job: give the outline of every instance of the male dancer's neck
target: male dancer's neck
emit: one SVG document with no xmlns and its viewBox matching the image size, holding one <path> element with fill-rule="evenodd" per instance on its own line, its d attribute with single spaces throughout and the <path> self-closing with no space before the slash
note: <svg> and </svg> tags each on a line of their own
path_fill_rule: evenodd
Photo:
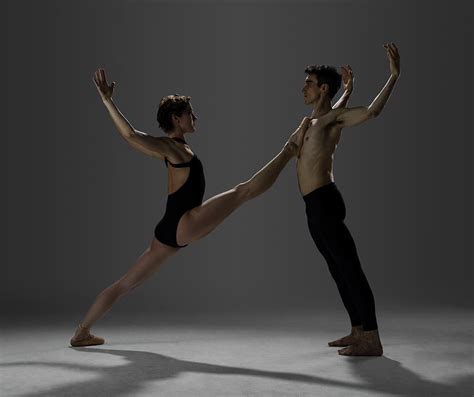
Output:
<svg viewBox="0 0 474 397">
<path fill-rule="evenodd" d="M 311 118 L 318 118 L 329 112 L 332 109 L 330 101 L 325 98 L 321 98 L 318 102 L 314 104 L 314 107 L 311 116 Z"/>
</svg>

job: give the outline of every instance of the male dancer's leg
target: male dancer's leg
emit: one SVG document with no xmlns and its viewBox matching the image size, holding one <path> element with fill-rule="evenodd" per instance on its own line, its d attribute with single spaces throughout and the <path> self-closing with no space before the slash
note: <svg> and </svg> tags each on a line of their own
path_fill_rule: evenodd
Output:
<svg viewBox="0 0 474 397">
<path fill-rule="evenodd" d="M 341 276 L 343 288 L 346 287 L 347 294 L 343 293 L 348 302 L 348 307 L 354 306 L 363 326 L 363 331 L 357 341 L 352 345 L 339 351 L 340 354 L 349 355 L 382 355 L 382 350 L 377 329 L 377 323 L 375 315 L 375 305 L 372 292 L 361 267 L 354 241 L 344 222 L 345 214 L 345 206 L 342 196 L 334 183 L 330 183 L 304 196 L 309 223 L 315 226 L 317 233 L 317 240 L 321 241 L 320 246 L 327 249 L 329 258 L 328 265 L 335 270 L 330 270 L 337 278 Z"/>
<path fill-rule="evenodd" d="M 349 294 L 348 288 L 345 284 L 343 276 L 340 271 L 331 254 L 326 246 L 322 237 L 317 233 L 317 226 L 308 221 L 310 233 L 317 248 L 326 261 L 331 275 L 335 282 L 344 305 L 349 315 L 352 327 L 357 327 L 362 325 L 360 317 L 357 312 L 356 308 Z"/>
<path fill-rule="evenodd" d="M 357 313 L 360 317 L 364 332 L 378 329 L 375 312 L 375 302 L 373 294 L 369 284 L 361 266 L 354 241 L 347 227 L 342 220 L 332 219 L 329 224 L 325 224 L 321 229 L 322 239 L 330 254 L 333 259 L 334 272 L 341 277 L 343 286 L 347 288 L 347 294 L 351 298 L 347 298 L 355 308 Z"/>
<path fill-rule="evenodd" d="M 323 227 L 323 239 L 330 252 L 333 257 L 337 267 L 343 276 L 351 297 L 361 318 L 363 330 L 354 343 L 338 351 L 339 355 L 356 356 L 379 356 L 383 354 L 383 349 L 380 341 L 377 322 L 375 312 L 375 301 L 369 284 L 361 267 L 354 241 L 350 233 L 342 219 L 333 222 L 329 227 Z"/>
</svg>

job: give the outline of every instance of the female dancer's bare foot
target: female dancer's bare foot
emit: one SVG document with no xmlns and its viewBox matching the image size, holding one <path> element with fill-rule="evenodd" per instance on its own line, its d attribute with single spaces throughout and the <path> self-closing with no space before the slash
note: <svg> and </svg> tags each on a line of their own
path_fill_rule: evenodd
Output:
<svg viewBox="0 0 474 397">
<path fill-rule="evenodd" d="M 357 327 L 352 327 L 351 332 L 350 334 L 339 339 L 329 342 L 327 343 L 331 347 L 345 347 L 353 344 L 357 342 L 359 336 L 363 334 L 363 330 L 362 326 L 355 326 Z"/>
<path fill-rule="evenodd" d="M 350 356 L 380 356 L 383 354 L 383 350 L 377 329 L 372 331 L 363 331 L 355 343 L 349 346 L 342 349 L 338 350 L 339 355 Z"/>
<path fill-rule="evenodd" d="M 81 325 L 79 325 L 73 337 L 70 341 L 71 346 L 76 347 L 99 345 L 104 344 L 104 339 L 90 334 L 89 328 L 86 328 Z"/>
</svg>

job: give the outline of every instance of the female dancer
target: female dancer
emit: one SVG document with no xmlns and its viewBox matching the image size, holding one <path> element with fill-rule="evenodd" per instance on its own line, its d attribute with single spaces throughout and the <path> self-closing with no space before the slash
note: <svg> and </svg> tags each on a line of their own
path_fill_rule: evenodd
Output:
<svg viewBox="0 0 474 397">
<path fill-rule="evenodd" d="M 292 134 L 278 155 L 247 181 L 239 184 L 233 188 L 213 197 L 202 203 L 205 186 L 204 174 L 201 162 L 184 139 L 185 134 L 194 132 L 196 118 L 188 96 L 172 95 L 163 98 L 160 103 L 157 117 L 160 127 L 167 133 L 167 137 L 155 137 L 136 130 L 121 113 L 112 100 L 112 96 L 115 83 L 108 85 L 104 69 L 100 69 L 95 72 L 94 82 L 112 120 L 121 136 L 133 147 L 146 154 L 165 161 L 168 171 L 168 199 L 164 216 L 155 228 L 154 237 L 150 245 L 123 277 L 102 291 L 96 299 L 77 328 L 70 342 L 73 347 L 104 344 L 104 339 L 90 334 L 90 327 L 107 312 L 118 299 L 138 286 L 155 273 L 166 260 L 188 244 L 203 237 L 215 229 L 224 219 L 245 202 L 261 194 L 271 187 L 286 164 L 296 154 L 298 147 L 296 143 L 298 133 L 307 130 L 310 118 L 304 118 L 297 130 Z"/>
</svg>

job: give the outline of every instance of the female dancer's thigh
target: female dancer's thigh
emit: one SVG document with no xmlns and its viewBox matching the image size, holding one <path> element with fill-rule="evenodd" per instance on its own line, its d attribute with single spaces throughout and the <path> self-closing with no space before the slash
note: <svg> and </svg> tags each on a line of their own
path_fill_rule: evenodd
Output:
<svg viewBox="0 0 474 397">
<path fill-rule="evenodd" d="M 248 196 L 248 187 L 246 183 L 242 183 L 231 189 L 215 196 L 209 199 L 200 205 L 190 210 L 183 215 L 178 224 L 176 239 L 179 245 L 186 245 L 193 241 L 203 237 L 212 231 L 226 218 L 236 209 L 246 201 Z"/>
</svg>

